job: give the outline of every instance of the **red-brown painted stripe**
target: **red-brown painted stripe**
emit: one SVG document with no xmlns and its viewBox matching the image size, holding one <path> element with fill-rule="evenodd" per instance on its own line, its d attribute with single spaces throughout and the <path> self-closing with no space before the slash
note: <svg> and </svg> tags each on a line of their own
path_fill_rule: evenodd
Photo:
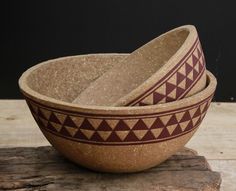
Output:
<svg viewBox="0 0 236 191">
<path fill-rule="evenodd" d="M 192 85 L 178 98 L 180 99 L 184 97 L 190 92 L 192 88 L 200 79 L 204 73 L 204 71 L 207 69 L 204 67 L 197 79 L 193 82 L 195 83 L 190 84 Z"/>
<path fill-rule="evenodd" d="M 69 114 L 71 115 L 75 114 L 73 115 L 84 117 L 99 118 L 98 116 L 109 119 L 118 119 L 120 118 L 111 118 L 114 117 L 123 117 L 121 118 L 119 119 L 129 119 L 128 117 L 132 117 L 130 119 L 134 119 L 134 117 L 150 117 L 153 115 L 170 114 L 173 112 L 180 112 L 181 110 L 191 108 L 204 102 L 207 101 L 213 97 L 214 93 L 214 91 L 212 94 L 203 100 L 194 104 L 180 108 L 167 111 L 159 112 L 144 114 L 125 114 L 127 115 L 121 114 L 93 114 L 84 112 L 72 111 L 63 109 L 59 109 L 54 107 L 48 106 L 38 102 L 26 96 L 24 97 L 37 105 L 38 105 L 46 109 L 50 108 L 53 111 L 67 115 Z"/>
<path fill-rule="evenodd" d="M 145 96 L 146 98 L 146 95 L 153 92 L 154 91 L 164 83 L 172 76 L 171 74 L 183 65 L 185 60 L 189 58 L 190 57 L 192 52 L 196 49 L 193 48 L 196 48 L 198 44 L 199 42 L 200 44 L 199 38 L 197 38 L 194 43 L 193 45 L 182 59 L 163 77 L 155 84 L 145 92 L 140 95 L 133 100 L 129 102 L 129 103 L 125 105 L 128 106 L 132 105 L 132 106 L 138 103 L 139 100 L 140 102 L 140 98 L 141 99 Z"/>
<path fill-rule="evenodd" d="M 49 130 L 45 128 L 41 128 L 40 126 L 40 129 L 44 129 L 43 130 L 55 135 L 59 137 L 64 138 L 71 141 L 90 144 L 96 145 L 111 146 L 122 146 L 133 145 L 148 144 L 152 144 L 165 141 L 171 140 L 175 138 L 177 138 L 184 135 L 189 133 L 199 127 L 201 123 L 199 123 L 199 124 L 195 126 L 188 131 L 182 133 L 175 136 L 171 136 L 167 138 L 163 139 L 159 139 L 148 141 L 130 142 L 114 142 L 116 143 L 108 142 L 94 142 L 90 141 L 80 140 L 74 138 L 68 137 L 62 135 Z"/>
</svg>

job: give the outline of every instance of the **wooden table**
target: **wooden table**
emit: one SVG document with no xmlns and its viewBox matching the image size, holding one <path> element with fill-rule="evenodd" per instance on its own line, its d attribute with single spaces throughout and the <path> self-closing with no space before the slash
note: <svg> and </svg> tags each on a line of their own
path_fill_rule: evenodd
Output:
<svg viewBox="0 0 236 191">
<path fill-rule="evenodd" d="M 236 117 L 236 103 L 212 103 L 212 104 L 207 115 L 198 131 L 187 145 L 187 147 L 194 149 L 201 155 L 205 156 L 213 170 L 216 171 L 221 172 L 222 180 L 221 190 L 230 191 L 236 191 Z M 46 146 L 50 144 L 47 141 L 43 136 L 33 119 L 26 105 L 25 101 L 21 100 L 0 100 L 0 148 L 19 147 L 31 147 Z"/>
</svg>

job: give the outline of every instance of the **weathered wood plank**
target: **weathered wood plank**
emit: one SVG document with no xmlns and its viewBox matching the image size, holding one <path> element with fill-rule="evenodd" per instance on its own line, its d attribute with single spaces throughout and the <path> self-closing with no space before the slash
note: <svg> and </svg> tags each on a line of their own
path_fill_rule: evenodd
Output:
<svg viewBox="0 0 236 191">
<path fill-rule="evenodd" d="M 208 160 L 209 164 L 211 165 L 212 169 L 221 173 L 222 180 L 221 189 L 223 191 L 236 191 L 236 181 L 235 183 L 236 177 L 236 160 Z"/>
<path fill-rule="evenodd" d="M 114 190 L 118 191 L 129 190 L 133 191 L 144 190 L 163 190 L 167 191 L 172 190 L 184 190 L 193 191 L 200 190 L 204 191 L 219 190 L 221 181 L 220 174 L 211 170 L 205 158 L 201 156 L 197 156 L 192 150 L 184 149 L 177 153 L 165 162 L 156 167 L 141 173 L 125 174 L 113 174 L 93 172 L 72 163 L 68 161 L 61 156 L 51 147 L 40 147 L 38 148 L 16 148 L 0 149 L 0 189 L 35 190 L 92 190 L 96 191 L 105 190 Z"/>
<path fill-rule="evenodd" d="M 0 135 L 0 147 L 4 147 L 29 146 L 40 146 L 49 145 L 48 141 L 45 138 L 40 131 L 31 115 L 29 110 L 24 100 L 0 100 L 0 130 L 1 128 Z"/>
</svg>

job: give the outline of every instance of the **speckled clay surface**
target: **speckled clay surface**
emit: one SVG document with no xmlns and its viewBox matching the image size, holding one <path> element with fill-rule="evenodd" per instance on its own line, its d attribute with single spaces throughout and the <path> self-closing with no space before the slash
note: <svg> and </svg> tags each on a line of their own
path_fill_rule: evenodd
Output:
<svg viewBox="0 0 236 191">
<path fill-rule="evenodd" d="M 186 25 L 175 29 L 164 34 L 148 43 L 135 51 L 128 56 L 105 73 L 84 90 L 73 102 L 74 103 L 90 105 L 117 106 L 152 105 L 153 104 L 169 102 L 193 95 L 195 93 L 200 91 L 205 87 L 206 79 L 205 61 L 198 35 L 194 26 Z"/>
<path fill-rule="evenodd" d="M 44 135 L 55 148 L 65 156 L 71 160 L 81 165 L 94 170 L 110 172 L 133 172 L 143 170 L 157 165 L 165 160 L 185 145 L 192 136 L 199 126 L 206 113 L 209 106 L 216 87 L 216 80 L 210 72 L 207 72 L 207 87 L 200 92 L 187 98 L 168 103 L 149 106 L 137 107 L 119 107 L 87 106 L 70 103 L 78 93 L 82 91 L 93 81 L 105 72 L 112 66 L 111 62 L 121 59 L 127 55 L 116 55 L 100 55 L 100 60 L 98 65 L 98 56 L 91 55 L 70 57 L 49 61 L 35 66 L 26 71 L 21 77 L 19 81 L 20 88 L 26 100 L 34 118 Z M 93 69 L 93 75 L 88 78 L 85 74 L 79 77 L 74 77 L 70 74 L 74 71 L 85 73 Z M 81 60 L 87 60 L 82 63 Z"/>
</svg>

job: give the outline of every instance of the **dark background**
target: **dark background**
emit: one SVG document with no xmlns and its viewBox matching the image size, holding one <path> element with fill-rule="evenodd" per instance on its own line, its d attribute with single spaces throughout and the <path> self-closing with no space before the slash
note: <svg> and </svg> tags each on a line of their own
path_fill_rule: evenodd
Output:
<svg viewBox="0 0 236 191">
<path fill-rule="evenodd" d="M 87 0 L 81 1 L 31 1 L 18 1 L 8 0 L 6 1 L 1 1 L 1 40 L 0 89 L 0 98 L 21 98 L 18 88 L 17 82 L 20 75 L 23 71 L 39 62 L 49 59 L 69 55 L 104 52 L 130 52 L 157 36 L 175 27 L 186 24 L 192 24 L 197 27 L 205 54 L 208 69 L 215 74 L 218 80 L 218 86 L 215 98 L 216 101 L 235 101 L 236 95 L 236 72 L 235 61 L 236 51 L 235 47 L 236 43 L 236 14 L 234 1 L 209 0 L 201 1 L 177 1 L 169 0 L 161 1 L 153 0 L 133 1 L 109 0 L 91 1 Z"/>
</svg>

